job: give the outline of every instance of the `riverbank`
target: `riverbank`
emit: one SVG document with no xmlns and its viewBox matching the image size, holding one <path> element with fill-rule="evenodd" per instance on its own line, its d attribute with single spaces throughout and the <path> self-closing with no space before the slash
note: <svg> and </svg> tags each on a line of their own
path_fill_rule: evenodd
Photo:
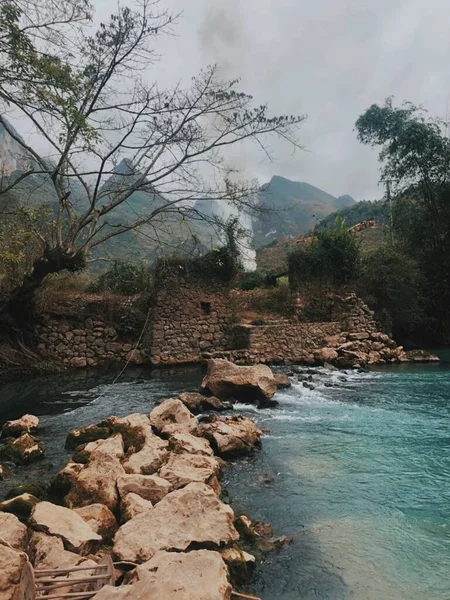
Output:
<svg viewBox="0 0 450 600">
<path fill-rule="evenodd" d="M 220 483 L 228 492 L 234 511 L 272 524 L 277 535 L 292 534 L 295 540 L 286 550 L 268 555 L 257 565 L 249 591 L 265 599 L 294 600 L 311 597 L 327 600 L 378 600 L 383 597 L 389 600 L 445 600 L 450 585 L 447 566 L 450 561 L 448 473 L 448 412 L 450 353 L 436 348 L 442 363 L 389 365 L 365 372 L 299 368 L 291 388 L 277 392 L 278 407 L 260 411 L 253 407 L 237 405 L 235 411 L 255 419 L 263 432 L 261 449 L 251 457 L 236 460 L 227 466 Z M 48 479 L 66 463 L 72 452 L 63 449 L 66 432 L 71 428 L 100 421 L 113 413 L 123 417 L 131 412 L 149 413 L 156 400 L 178 395 L 184 390 L 198 388 L 203 375 L 200 367 L 163 370 L 132 369 L 113 387 L 114 373 L 90 373 L 84 370 L 7 385 L 10 401 L 20 397 L 20 404 L 3 418 L 14 418 L 37 407 L 41 421 L 40 436 L 45 445 L 46 457 L 42 462 L 20 468 L 14 483 Z M 261 476 L 272 476 L 271 482 Z"/>
<path fill-rule="evenodd" d="M 110 417 L 97 425 L 93 424 L 70 431 L 64 446 L 74 451 L 70 460 L 52 480 L 50 486 L 43 486 L 40 478 L 11 490 L 6 500 L 0 505 L 0 553 L 8 566 L 0 577 L 0 588 L 7 586 L 5 599 L 13 598 L 14 585 L 18 583 L 22 562 L 20 551 L 27 551 L 35 568 L 54 569 L 71 566 L 94 566 L 107 550 L 113 538 L 112 556 L 115 560 L 118 587 L 98 593 L 99 600 L 117 591 L 121 598 L 138 598 L 143 583 L 160 598 L 182 598 L 229 600 L 246 581 L 254 568 L 256 558 L 247 551 L 253 548 L 259 553 L 282 548 L 291 541 L 288 537 L 274 538 L 270 526 L 234 514 L 230 506 L 221 499 L 220 473 L 228 460 L 252 454 L 259 448 L 261 433 L 252 419 L 235 414 L 223 417 L 216 415 L 198 417 L 193 415 L 213 407 L 217 411 L 231 410 L 228 405 L 216 398 L 195 392 L 162 401 L 148 415 L 135 413 L 124 417 Z M 7 437 L 0 450 L 4 458 L 6 451 L 32 435 L 39 445 L 38 418 L 29 417 L 4 425 L 2 437 Z M 237 370 L 240 379 L 247 377 L 245 385 L 250 398 L 252 390 L 270 398 L 276 390 L 275 380 L 267 367 Z M 205 384 L 210 387 L 219 380 L 211 372 Z M 69 594 L 77 591 L 77 585 L 67 585 L 63 590 Z M 28 533 L 19 536 L 22 526 L 16 516 L 28 527 Z M 177 576 L 171 575 L 175 555 Z M 31 463 L 30 456 L 24 455 L 23 464 Z M 242 382 L 234 382 L 234 394 Z M 158 575 L 151 575 L 157 565 Z M 255 383 L 247 382 L 250 375 Z"/>
</svg>

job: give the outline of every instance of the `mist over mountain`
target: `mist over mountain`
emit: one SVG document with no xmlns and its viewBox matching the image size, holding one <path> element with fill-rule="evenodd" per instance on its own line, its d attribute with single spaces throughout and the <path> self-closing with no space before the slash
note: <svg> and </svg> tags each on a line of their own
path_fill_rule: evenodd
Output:
<svg viewBox="0 0 450 600">
<path fill-rule="evenodd" d="M 259 204 L 270 210 L 259 218 L 240 215 L 241 225 L 254 231 L 251 245 L 258 247 L 264 246 L 281 237 L 295 237 L 306 233 L 329 214 L 355 204 L 355 200 L 349 195 L 336 197 L 308 183 L 294 181 L 275 175 L 269 182 L 261 187 L 258 193 Z M 210 224 L 200 219 L 188 222 L 183 214 L 162 212 L 151 224 L 142 225 L 139 229 L 113 238 L 96 250 L 94 254 L 112 259 L 130 260 L 134 262 L 145 260 L 152 262 L 164 254 L 204 253 L 220 243 L 217 233 Z M 12 202 L 34 207 L 45 205 L 57 211 L 57 197 L 48 176 L 39 172 L 39 167 L 35 162 L 7 132 L 4 127 L 0 126 L 0 163 L 4 181 L 10 181 L 32 166 L 36 172 L 22 181 L 10 192 L 0 196 L 0 207 Z M 104 229 L 122 224 L 130 223 L 164 205 L 169 201 L 149 185 L 148 189 L 138 190 L 104 218 L 107 224 Z M 123 187 L 123 178 L 127 177 L 127 187 L 130 177 L 140 177 L 129 160 L 123 159 L 114 169 L 114 174 L 103 184 L 104 198 L 99 205 L 103 205 Z M 234 214 L 232 208 L 223 203 L 206 198 L 197 200 L 194 206 L 199 212 L 210 217 L 217 216 L 225 220 Z M 70 200 L 76 212 L 87 209 L 87 195 L 80 183 L 72 179 Z"/>
</svg>

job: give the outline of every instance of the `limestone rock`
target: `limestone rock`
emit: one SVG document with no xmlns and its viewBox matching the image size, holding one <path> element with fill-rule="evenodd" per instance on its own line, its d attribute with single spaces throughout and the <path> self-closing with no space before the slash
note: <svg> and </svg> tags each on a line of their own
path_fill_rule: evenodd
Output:
<svg viewBox="0 0 450 600">
<path fill-rule="evenodd" d="M 218 547 L 237 541 L 239 536 L 233 524 L 233 510 L 221 501 L 210 487 L 201 483 L 193 483 L 180 490 L 173 492 L 165 497 L 153 509 L 135 517 L 122 526 L 117 532 L 114 542 L 114 554 L 120 560 L 140 563 L 148 560 L 159 550 L 185 551 L 192 543 L 213 545 Z"/>
<path fill-rule="evenodd" d="M 168 461 L 160 470 L 159 475 L 170 483 L 173 489 L 178 489 L 194 482 L 200 482 L 205 483 L 211 487 L 217 494 L 220 494 L 220 486 L 218 480 L 218 476 L 220 472 L 220 466 L 218 460 L 214 457 L 195 454 L 171 454 Z"/>
<path fill-rule="evenodd" d="M 119 433 L 111 437 L 91 442 L 85 445 L 83 449 L 84 452 L 88 453 L 91 458 L 106 456 L 116 457 L 121 460 L 124 456 L 124 444 L 122 436 Z"/>
<path fill-rule="evenodd" d="M 129 493 L 121 500 L 121 513 L 123 521 L 127 521 L 142 513 L 147 511 L 153 509 L 153 504 L 148 500 L 146 500 L 137 494 L 133 493 Z"/>
<path fill-rule="evenodd" d="M 171 398 L 163 402 L 158 406 L 154 408 L 150 414 L 150 423 L 157 432 L 169 435 L 176 432 L 190 432 L 198 425 L 198 421 L 179 399 Z"/>
<path fill-rule="evenodd" d="M 218 455 L 226 459 L 249 454 L 260 446 L 260 440 L 262 433 L 253 420 L 243 416 L 239 415 L 223 418 L 213 415 L 206 423 L 202 423 L 196 430 L 196 435 L 202 436 L 209 440 L 212 447 Z"/>
<path fill-rule="evenodd" d="M 270 401 L 277 390 L 277 385 L 273 374 L 270 368 L 266 365 L 244 366 L 239 366 L 223 359 L 213 359 L 208 362 L 208 372 L 202 383 L 202 389 L 207 390 L 222 400 L 226 400 L 231 398 L 242 402 L 255 403 L 261 406 L 271 405 Z"/>
<path fill-rule="evenodd" d="M 230 409 L 231 405 L 228 403 L 224 402 L 213 396 L 206 396 L 197 392 L 184 392 L 179 397 L 180 401 L 188 408 L 192 414 L 196 415 L 202 412 L 209 411 L 222 411 Z"/>
<path fill-rule="evenodd" d="M 34 530 L 43 532 L 53 536 L 59 537 L 63 542 L 65 549 L 74 552 L 84 555 L 94 552 L 99 548 L 102 542 L 101 536 L 95 533 L 89 525 L 75 511 L 44 501 L 35 506 L 30 516 L 30 525 Z"/>
<path fill-rule="evenodd" d="M 97 503 L 104 504 L 114 513 L 118 508 L 119 496 L 117 491 L 116 482 L 119 477 L 126 474 L 118 458 L 107 454 L 103 455 L 100 454 L 91 458 L 89 462 L 79 473 L 73 481 L 70 492 L 65 498 L 65 505 L 71 507 L 82 507 L 90 504 Z"/>
<path fill-rule="evenodd" d="M 275 382 L 277 386 L 277 389 L 287 389 L 291 387 L 292 385 L 290 380 L 288 376 L 286 375 L 281 374 L 278 374 L 274 375 Z"/>
<path fill-rule="evenodd" d="M 26 561 L 26 555 L 11 548 L 0 542 L 0 600 L 18 600 L 18 587 L 23 567 Z"/>
<path fill-rule="evenodd" d="M 150 598 L 157 600 L 229 600 L 231 596 L 231 586 L 228 579 L 228 570 L 224 561 L 218 552 L 206 550 L 200 550 L 184 553 L 158 552 L 147 562 L 136 568 L 130 575 L 127 581 L 136 582 L 133 586 L 136 590 L 145 585 Z"/>
<path fill-rule="evenodd" d="M 134 493 L 140 496 L 144 499 L 156 504 L 164 498 L 171 490 L 171 485 L 169 481 L 156 475 L 127 474 L 118 478 L 117 482 L 117 486 L 121 498 L 123 499 L 128 493 Z"/>
<path fill-rule="evenodd" d="M 12 514 L 4 512 L 0 512 L 0 536 L 2 540 L 12 546 L 16 550 L 26 551 L 28 536 L 28 531 L 26 526 L 20 522 L 18 518 Z"/>
<path fill-rule="evenodd" d="M 57 473 L 55 477 L 52 478 L 48 490 L 49 497 L 62 502 L 63 498 L 70 492 L 73 483 L 77 476 L 83 468 L 83 465 L 75 462 L 69 462 L 66 466 Z"/>
<path fill-rule="evenodd" d="M 153 435 L 150 423 L 150 419 L 147 415 L 135 413 L 122 418 L 114 416 L 108 418 L 107 422 L 113 433 L 121 433 L 124 443 L 125 449 L 133 448 L 135 452 L 141 450 L 147 439 Z"/>
<path fill-rule="evenodd" d="M 28 519 L 34 507 L 39 501 L 38 499 L 30 494 L 22 494 L 24 495 L 18 496 L 0 503 L 0 512 L 10 513 L 24 520 Z"/>
<path fill-rule="evenodd" d="M 44 456 L 44 451 L 43 447 L 38 440 L 29 434 L 27 433 L 22 435 L 18 438 L 8 442 L 0 448 L 0 458 L 10 460 L 16 464 L 28 464 L 37 460 Z"/>
<path fill-rule="evenodd" d="M 84 427 L 71 430 L 66 437 L 66 448 L 73 449 L 80 445 L 95 441 L 101 439 L 105 439 L 110 436 L 111 432 L 106 423 L 102 423 L 95 425 L 89 425 Z"/>
<path fill-rule="evenodd" d="M 128 456 L 122 463 L 126 473 L 134 474 L 133 473 L 149 475 L 156 473 L 167 458 L 168 452 L 168 442 L 159 438 L 159 437 L 153 434 L 146 437 L 145 443 L 141 450 Z"/>
<path fill-rule="evenodd" d="M 90 526 L 93 531 L 99 535 L 106 541 L 110 541 L 113 537 L 118 528 L 117 522 L 113 514 L 107 506 L 98 503 L 85 506 L 85 507 L 74 509 L 74 512 L 81 516 L 84 521 Z"/>
<path fill-rule="evenodd" d="M 96 567 L 96 562 L 69 551 L 65 550 L 61 539 L 47 535 L 41 532 L 33 532 L 29 545 L 29 551 L 30 559 L 33 563 L 35 568 L 46 569 L 81 567 Z M 92 584 L 70 584 L 70 579 L 75 579 L 80 577 L 80 573 L 75 572 L 67 575 L 68 585 L 57 589 L 58 593 L 62 594 L 86 591 L 92 588 Z M 98 574 L 98 572 L 91 570 L 81 572 L 86 576 Z"/>
<path fill-rule="evenodd" d="M 193 435 L 185 433 L 175 433 L 169 437 L 169 449 L 174 452 L 179 453 L 198 454 L 208 456 L 213 456 L 214 453 L 208 440 L 193 436 Z"/>
<path fill-rule="evenodd" d="M 338 353 L 335 349 L 331 348 L 324 347 L 313 354 L 317 362 L 322 363 L 332 363 L 339 357 Z"/>
<path fill-rule="evenodd" d="M 6 422 L 3 426 L 1 432 L 1 437 L 20 437 L 22 434 L 35 432 L 39 427 L 39 418 L 33 415 L 27 414 L 19 419 L 11 421 Z"/>
<path fill-rule="evenodd" d="M 239 585 L 245 583 L 251 576 L 256 566 L 256 557 L 249 553 L 244 551 L 236 545 L 235 546 L 222 550 L 221 553 L 222 558 L 227 566 L 229 570 L 232 582 Z"/>
</svg>

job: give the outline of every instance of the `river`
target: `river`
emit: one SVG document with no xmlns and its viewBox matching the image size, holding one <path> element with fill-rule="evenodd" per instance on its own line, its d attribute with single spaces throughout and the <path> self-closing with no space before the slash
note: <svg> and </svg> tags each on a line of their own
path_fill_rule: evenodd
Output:
<svg viewBox="0 0 450 600">
<path fill-rule="evenodd" d="M 311 375 L 314 389 L 307 389 L 300 380 L 289 389 L 278 393 L 279 407 L 262 411 L 246 406 L 238 406 L 239 411 L 254 417 L 265 431 L 262 450 L 252 458 L 236 462 L 226 470 L 222 484 L 228 491 L 235 510 L 272 523 L 277 535 L 292 534 L 296 540 L 287 550 L 268 555 L 258 567 L 250 590 L 265 600 L 327 599 L 332 600 L 449 600 L 450 590 L 450 361 L 439 365 L 406 365 L 382 368 L 365 373 L 328 371 L 321 369 Z M 46 460 L 18 470 L 5 487 L 19 481 L 46 481 L 70 456 L 63 448 L 66 433 L 71 428 L 100 420 L 107 416 L 149 411 L 157 399 L 173 396 L 180 391 L 197 388 L 202 375 L 198 369 L 178 369 L 170 371 L 131 371 L 115 386 L 111 386 L 111 374 L 54 377 L 0 385 L 0 418 L 4 420 L 32 412 L 40 417 L 42 427 L 38 435 L 46 445 Z M 274 482 L 267 484 L 258 481 L 261 474 L 272 474 Z"/>
</svg>

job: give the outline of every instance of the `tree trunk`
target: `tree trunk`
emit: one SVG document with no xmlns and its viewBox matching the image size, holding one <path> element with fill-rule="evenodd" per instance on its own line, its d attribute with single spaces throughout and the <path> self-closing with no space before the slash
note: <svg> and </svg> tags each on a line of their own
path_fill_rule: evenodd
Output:
<svg viewBox="0 0 450 600">
<path fill-rule="evenodd" d="M 41 287 L 47 275 L 67 270 L 74 272 L 82 269 L 85 265 L 85 256 L 80 254 L 70 255 L 63 249 L 49 249 L 45 250 L 44 254 L 36 260 L 30 273 L 26 275 L 21 283 L 11 293 L 8 299 L 0 308 L 0 338 L 7 339 L 13 343 L 17 339 L 22 343 L 30 343 L 37 318 L 36 311 L 36 293 Z"/>
</svg>

